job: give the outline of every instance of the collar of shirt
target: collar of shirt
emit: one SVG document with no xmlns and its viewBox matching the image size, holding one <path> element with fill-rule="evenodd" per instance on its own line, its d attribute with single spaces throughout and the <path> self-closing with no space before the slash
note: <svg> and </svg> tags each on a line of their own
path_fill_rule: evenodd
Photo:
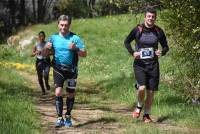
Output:
<svg viewBox="0 0 200 134">
<path fill-rule="evenodd" d="M 71 33 L 69 32 L 64 36 L 63 35 L 60 31 L 59 33 L 59 37 L 60 36 L 65 38 L 66 37 Z"/>
</svg>

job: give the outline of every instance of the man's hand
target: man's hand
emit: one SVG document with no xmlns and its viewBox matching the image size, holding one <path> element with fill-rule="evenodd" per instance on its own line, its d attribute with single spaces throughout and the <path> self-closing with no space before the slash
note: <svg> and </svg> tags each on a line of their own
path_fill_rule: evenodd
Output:
<svg viewBox="0 0 200 134">
<path fill-rule="evenodd" d="M 155 52 L 155 56 L 156 54 L 159 58 L 162 54 L 162 51 L 160 50 L 156 50 Z"/>
<path fill-rule="evenodd" d="M 78 52 L 81 50 L 77 47 L 76 46 L 74 42 L 71 42 L 69 46 L 70 49 L 75 51 Z"/>
<path fill-rule="evenodd" d="M 87 55 L 87 51 L 85 50 L 80 49 L 78 52 L 78 55 L 81 57 L 86 57 Z"/>
<path fill-rule="evenodd" d="M 73 50 L 76 49 L 76 46 L 72 41 L 69 46 L 69 48 Z"/>
<path fill-rule="evenodd" d="M 78 46 L 77 48 L 74 42 L 71 42 L 69 46 L 70 49 L 76 51 L 80 57 L 86 57 L 87 55 L 87 51 L 83 49 L 79 49 Z"/>
<path fill-rule="evenodd" d="M 134 52 L 133 55 L 134 58 L 136 59 L 140 59 L 140 52 Z"/>
<path fill-rule="evenodd" d="M 46 49 L 47 47 L 47 49 L 51 49 L 52 47 L 52 43 L 48 42 L 47 43 Z"/>
<path fill-rule="evenodd" d="M 42 54 L 41 53 L 41 51 L 36 50 L 35 54 L 38 55 Z"/>
</svg>

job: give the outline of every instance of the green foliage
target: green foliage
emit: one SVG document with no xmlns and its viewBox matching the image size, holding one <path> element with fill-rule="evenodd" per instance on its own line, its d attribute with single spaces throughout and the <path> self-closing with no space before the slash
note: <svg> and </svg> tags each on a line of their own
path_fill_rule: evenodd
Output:
<svg viewBox="0 0 200 134">
<path fill-rule="evenodd" d="M 83 0 L 59 0 L 56 5 L 55 7 L 58 11 L 59 14 L 65 14 L 70 15 L 77 18 L 86 17 L 90 16 L 89 15 L 89 7 L 88 7 L 86 2 Z"/>
<path fill-rule="evenodd" d="M 95 5 L 94 7 L 96 11 L 98 14 L 98 15 L 102 16 L 103 15 L 110 15 L 114 14 L 127 13 L 128 11 L 129 6 L 122 0 L 115 0 L 117 1 L 109 0 L 100 0 L 102 1 L 98 1 Z"/>
<path fill-rule="evenodd" d="M 132 1 L 116 0 L 99 0 L 90 5 L 89 5 L 87 1 L 81 0 L 59 0 L 56 5 L 55 8 L 57 13 L 60 14 L 69 14 L 73 16 L 74 17 L 86 17 L 101 16 L 117 14 L 121 14 L 130 12 L 135 14 L 136 13 L 141 12 L 145 9 L 147 5 L 159 7 L 160 5 L 160 1 L 158 0 L 136 0 Z"/>
<path fill-rule="evenodd" d="M 132 0 L 128 1 L 120 0 L 102 0 L 98 2 L 97 2 L 95 6 L 96 11 L 100 14 L 98 15 L 118 14 L 130 12 L 134 14 L 136 14 L 144 11 L 147 6 L 151 6 L 160 7 L 160 1 L 158 0 Z"/>
<path fill-rule="evenodd" d="M 178 69 L 179 69 L 179 73 L 176 74 L 176 83 L 174 83 L 174 86 L 181 90 L 181 92 L 188 96 L 187 97 L 191 98 L 191 97 L 195 99 L 195 100 L 199 99 L 200 95 L 200 42 L 198 38 L 199 38 L 200 32 L 199 23 L 200 25 L 200 5 L 198 1 L 190 0 L 182 0 L 178 1 L 174 0 L 162 0 L 163 5 L 167 8 L 163 17 L 166 23 L 166 28 L 167 26 L 170 32 L 168 33 L 170 34 L 173 41 L 173 46 L 172 44 L 173 49 L 172 54 L 174 61 L 176 61 Z"/>
</svg>

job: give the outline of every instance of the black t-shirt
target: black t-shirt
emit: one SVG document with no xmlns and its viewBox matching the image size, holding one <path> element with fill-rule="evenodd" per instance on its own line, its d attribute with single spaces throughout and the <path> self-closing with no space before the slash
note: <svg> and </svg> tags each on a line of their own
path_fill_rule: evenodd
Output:
<svg viewBox="0 0 200 134">
<path fill-rule="evenodd" d="M 130 54 L 131 54 L 132 56 L 135 51 L 139 51 L 143 48 L 153 48 L 154 51 L 158 49 L 158 43 L 160 43 L 162 48 L 162 55 L 165 55 L 169 49 L 165 34 L 164 33 L 162 29 L 156 26 L 155 26 L 152 28 L 148 28 L 143 25 L 145 24 L 142 24 L 142 30 L 141 32 L 138 26 L 134 27 L 127 37 L 124 42 L 124 44 Z M 136 61 L 142 62 L 145 63 L 149 63 L 154 62 L 158 60 L 158 58 L 154 53 L 154 57 L 150 59 L 137 59 Z M 131 46 L 131 43 L 134 39 L 135 41 L 135 48 L 134 50 Z"/>
</svg>

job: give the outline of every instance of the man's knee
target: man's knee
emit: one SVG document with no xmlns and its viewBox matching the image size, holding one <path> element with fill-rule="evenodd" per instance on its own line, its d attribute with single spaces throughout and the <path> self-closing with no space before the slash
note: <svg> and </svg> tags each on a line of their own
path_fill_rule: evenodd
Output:
<svg viewBox="0 0 200 134">
<path fill-rule="evenodd" d="M 44 77 L 48 77 L 49 75 L 49 68 L 46 68 L 44 71 Z"/>
<path fill-rule="evenodd" d="M 57 97 L 62 96 L 62 88 L 61 87 L 57 87 L 55 91 L 55 94 Z"/>
<path fill-rule="evenodd" d="M 76 79 L 69 79 L 68 82 L 68 86 L 67 84 L 66 90 L 69 96 L 70 96 L 74 97 L 75 93 L 76 83 Z"/>
<path fill-rule="evenodd" d="M 154 95 L 154 91 L 152 90 L 147 90 L 147 97 L 153 97 Z"/>
<path fill-rule="evenodd" d="M 146 87 L 146 86 L 143 85 L 138 87 L 138 91 L 141 92 L 145 91 Z"/>
<path fill-rule="evenodd" d="M 44 72 L 44 78 L 47 79 L 48 79 L 49 75 L 47 72 Z"/>
</svg>

